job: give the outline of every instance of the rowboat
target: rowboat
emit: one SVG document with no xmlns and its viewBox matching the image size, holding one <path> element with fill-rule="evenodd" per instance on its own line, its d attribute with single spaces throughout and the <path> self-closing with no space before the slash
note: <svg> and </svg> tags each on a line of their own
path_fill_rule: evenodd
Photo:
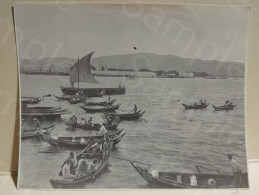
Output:
<svg viewBox="0 0 259 195">
<path fill-rule="evenodd" d="M 68 95 L 58 96 L 54 95 L 54 98 L 55 96 L 58 100 L 62 101 L 66 101 L 70 100 L 72 96 Z"/>
<path fill-rule="evenodd" d="M 104 101 L 98 102 L 85 102 L 84 101 L 85 105 L 92 106 L 98 106 L 111 105 L 117 100 L 115 99 L 112 100 L 108 102 Z"/>
<path fill-rule="evenodd" d="M 38 131 L 38 135 L 39 135 L 41 139 L 47 142 L 52 145 L 57 146 L 66 147 L 85 148 L 86 144 L 88 139 L 93 138 L 94 138 L 95 141 L 102 141 L 104 140 L 104 136 L 98 135 L 85 136 L 71 137 L 64 137 L 60 136 L 56 137 L 57 136 L 52 136 L 49 134 L 43 133 L 42 131 Z M 115 132 L 109 133 L 110 142 L 111 141 L 115 142 L 113 143 L 116 144 L 117 144 L 125 134 L 125 133 L 121 135 L 119 134 L 124 130 L 122 129 Z"/>
<path fill-rule="evenodd" d="M 61 114 L 62 115 L 70 113 L 70 111 L 66 109 L 64 109 L 60 107 L 49 107 L 45 106 L 37 107 L 27 106 L 27 103 L 23 103 L 22 101 L 21 114 L 22 118 L 32 118 L 36 117 L 39 120 L 51 120 L 56 119 L 54 120 L 61 118 Z"/>
<path fill-rule="evenodd" d="M 183 103 L 182 104 L 186 110 L 189 109 L 203 109 L 208 108 L 206 107 L 210 104 L 202 103 L 204 104 L 191 105 L 187 105 Z"/>
<path fill-rule="evenodd" d="M 86 107 L 80 106 L 81 108 L 87 112 L 91 113 L 100 112 L 112 112 L 116 110 L 120 107 L 121 104 L 118 104 L 114 106 L 93 106 L 89 107 L 91 106 Z"/>
<path fill-rule="evenodd" d="M 86 130 L 90 130 L 99 131 L 99 130 L 101 126 L 101 125 L 97 123 L 98 124 L 94 124 L 94 126 L 90 126 L 89 124 L 83 125 L 76 123 L 71 125 L 69 122 L 63 120 L 64 123 L 69 127 L 73 128 L 77 129 L 75 128 Z M 116 130 L 119 124 L 119 122 L 114 122 L 116 123 L 112 123 L 104 124 L 104 125 L 107 129 L 108 130 Z"/>
<path fill-rule="evenodd" d="M 22 129 L 21 133 L 21 137 L 22 139 L 26 139 L 36 137 L 38 136 L 37 131 L 36 129 Z"/>
<path fill-rule="evenodd" d="M 53 178 L 50 179 L 50 181 L 51 185 L 55 188 L 67 189 L 68 188 L 75 188 L 79 186 L 77 185 L 83 184 L 94 181 L 102 172 L 107 165 L 110 153 L 111 153 L 113 143 L 111 142 L 109 142 L 109 148 L 107 153 L 103 158 L 99 158 L 99 160 L 97 163 L 96 168 L 95 170 L 87 171 L 87 172 L 83 177 L 74 179 L 65 179 L 61 176 L 57 176 Z M 78 157 L 78 160 L 80 160 L 80 157 Z"/>
<path fill-rule="evenodd" d="M 41 98 L 37 97 L 22 97 L 21 100 L 22 103 L 31 104 L 36 104 L 40 102 L 41 100 Z"/>
<path fill-rule="evenodd" d="M 217 107 L 213 105 L 213 107 L 215 110 L 216 111 L 230 110 L 233 110 L 236 106 L 238 104 L 231 104 L 227 106 L 221 106 Z"/>
<path fill-rule="evenodd" d="M 107 114 L 110 118 L 119 117 L 120 120 L 134 120 L 138 119 L 144 115 L 145 111 L 144 111 L 138 110 L 140 111 L 129 113 L 122 113 L 124 112 L 118 113 L 119 112 L 113 113 L 105 113 L 106 116 Z"/>
<path fill-rule="evenodd" d="M 131 162 L 132 165 L 139 174 L 148 182 L 149 186 L 153 187 L 170 188 L 234 188 L 233 183 L 233 175 L 220 173 L 190 173 L 168 172 L 160 172 L 146 168 L 141 167 L 140 165 L 134 162 Z M 242 178 L 241 184 L 240 188 L 248 188 L 248 180 L 247 173 L 243 173 Z"/>
</svg>

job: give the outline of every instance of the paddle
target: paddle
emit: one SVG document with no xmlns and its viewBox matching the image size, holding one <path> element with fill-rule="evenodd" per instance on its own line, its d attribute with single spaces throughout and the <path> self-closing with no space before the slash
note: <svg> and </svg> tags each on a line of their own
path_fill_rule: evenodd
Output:
<svg viewBox="0 0 259 195">
<path fill-rule="evenodd" d="M 213 169 L 198 165 L 195 165 L 196 169 L 200 172 L 202 171 L 199 169 L 199 167 L 204 169 L 219 173 L 223 173 L 227 175 L 231 175 L 231 174 L 225 171 L 220 171 L 220 170 L 218 167 L 217 170 Z"/>
<path fill-rule="evenodd" d="M 115 158 L 118 159 L 127 161 L 131 162 L 135 162 L 147 165 L 152 165 L 150 164 L 141 162 L 133 160 L 131 160 L 123 158 L 115 157 L 110 155 L 109 157 Z"/>
</svg>

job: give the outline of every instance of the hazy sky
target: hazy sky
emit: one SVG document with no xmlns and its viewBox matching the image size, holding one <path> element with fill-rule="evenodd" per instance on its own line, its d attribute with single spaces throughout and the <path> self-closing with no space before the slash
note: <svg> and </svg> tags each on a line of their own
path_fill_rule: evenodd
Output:
<svg viewBox="0 0 259 195">
<path fill-rule="evenodd" d="M 152 53 L 166 55 L 174 55 L 187 58 L 196 58 L 225 61 L 238 61 L 245 62 L 248 10 L 248 8 L 225 7 L 211 6 L 176 6 L 168 5 L 164 6 L 152 5 L 137 5 L 133 6 L 125 5 L 94 5 L 78 4 L 74 5 L 70 4 L 64 5 L 53 4 L 43 5 L 44 4 L 30 5 L 23 4 L 15 6 L 15 19 L 19 57 L 24 58 L 59 57 L 67 57 L 74 58 L 81 57 L 95 50 L 94 57 L 120 54 L 139 53 Z"/>
</svg>

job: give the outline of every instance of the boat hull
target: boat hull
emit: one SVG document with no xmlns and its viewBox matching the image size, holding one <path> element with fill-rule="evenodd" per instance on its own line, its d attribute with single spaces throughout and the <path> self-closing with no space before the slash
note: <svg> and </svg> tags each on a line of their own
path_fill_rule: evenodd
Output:
<svg viewBox="0 0 259 195">
<path fill-rule="evenodd" d="M 126 89 L 124 87 L 112 88 L 75 88 L 61 87 L 62 92 L 66 95 L 74 95 L 78 92 L 80 91 L 81 92 L 89 97 L 101 97 L 103 95 L 109 95 L 120 94 L 124 94 L 126 93 Z"/>
<path fill-rule="evenodd" d="M 205 188 L 236 188 L 232 185 L 233 183 L 233 177 L 232 175 L 220 174 L 198 173 L 188 173 L 166 172 L 158 172 L 156 176 L 152 175 L 148 170 L 141 167 L 135 163 L 131 162 L 132 165 L 141 176 L 148 182 L 149 186 L 153 187 L 168 188 Z M 247 173 L 243 173 L 242 176 L 242 180 L 241 184 L 239 188 L 248 188 L 248 180 Z M 192 176 L 196 176 L 197 180 L 197 186 L 195 185 L 191 185 L 190 177 Z M 215 182 L 214 184 L 209 185 L 209 180 L 214 180 Z M 178 181 L 177 179 L 178 177 L 182 178 Z"/>
</svg>

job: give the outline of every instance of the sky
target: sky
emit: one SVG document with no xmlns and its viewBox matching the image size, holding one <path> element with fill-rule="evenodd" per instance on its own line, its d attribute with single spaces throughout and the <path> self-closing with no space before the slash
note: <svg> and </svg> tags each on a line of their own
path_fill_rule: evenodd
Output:
<svg viewBox="0 0 259 195">
<path fill-rule="evenodd" d="M 247 29 L 248 15 L 249 10 L 245 7 L 196 6 L 160 5 L 106 5 L 72 4 L 20 4 L 15 6 L 15 18 L 16 38 L 18 46 L 18 54 L 19 58 L 35 59 L 46 57 L 57 57 L 80 58 L 95 50 L 94 57 L 138 53 L 152 53 L 162 55 L 174 55 L 186 58 L 198 58 L 206 60 L 232 61 L 245 62 L 246 52 Z"/>
</svg>

